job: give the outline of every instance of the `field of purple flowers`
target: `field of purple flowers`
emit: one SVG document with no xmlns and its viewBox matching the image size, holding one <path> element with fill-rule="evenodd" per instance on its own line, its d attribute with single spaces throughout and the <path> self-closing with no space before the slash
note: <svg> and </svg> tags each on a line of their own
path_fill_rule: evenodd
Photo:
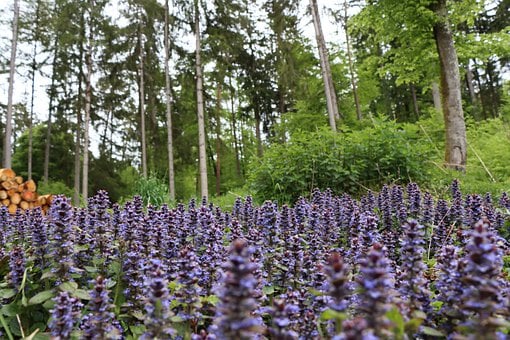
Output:
<svg viewBox="0 0 510 340">
<path fill-rule="evenodd" d="M 414 184 L 385 186 L 377 194 L 369 192 L 358 201 L 346 195 L 338 197 L 327 191 L 314 191 L 309 199 L 301 198 L 291 207 L 268 201 L 256 207 L 250 197 L 236 201 L 231 211 L 223 211 L 205 201 L 169 208 L 144 207 L 139 196 L 121 206 L 111 204 L 105 191 L 90 199 L 86 208 L 73 208 L 67 198 L 60 196 L 55 199 L 47 216 L 36 210 L 11 216 L 4 207 L 0 209 L 0 338 L 5 339 L 393 339 L 447 338 L 454 339 L 504 339 L 510 337 L 509 268 L 510 248 L 507 241 L 510 227 L 510 197 L 506 194 L 496 198 L 474 194 L 463 195 L 456 180 L 447 199 L 437 199 Z"/>
</svg>

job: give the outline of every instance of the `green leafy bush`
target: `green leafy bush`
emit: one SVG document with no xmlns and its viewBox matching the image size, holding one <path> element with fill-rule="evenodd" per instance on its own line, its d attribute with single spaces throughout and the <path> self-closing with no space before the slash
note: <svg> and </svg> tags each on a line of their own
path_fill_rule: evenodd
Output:
<svg viewBox="0 0 510 340">
<path fill-rule="evenodd" d="M 391 122 L 376 122 L 374 126 L 363 130 L 334 133 L 327 129 L 311 133 L 294 134 L 288 144 L 272 146 L 258 162 L 253 162 L 250 171 L 251 188 L 257 197 L 272 197 L 284 202 L 291 202 L 301 195 L 307 195 L 315 186 L 321 189 L 330 188 L 336 192 L 346 192 L 355 194 L 368 188 L 376 188 L 390 181 L 406 182 L 411 181 L 422 182 L 427 174 L 427 168 L 424 164 L 430 157 L 432 150 L 430 143 L 425 143 L 423 136 L 408 131 L 401 126 Z"/>
<path fill-rule="evenodd" d="M 140 195 L 145 205 L 152 205 L 158 207 L 165 203 L 169 203 L 168 184 L 164 181 L 160 179 L 156 176 L 151 174 L 146 178 L 142 176 L 135 181 L 134 195 Z"/>
</svg>

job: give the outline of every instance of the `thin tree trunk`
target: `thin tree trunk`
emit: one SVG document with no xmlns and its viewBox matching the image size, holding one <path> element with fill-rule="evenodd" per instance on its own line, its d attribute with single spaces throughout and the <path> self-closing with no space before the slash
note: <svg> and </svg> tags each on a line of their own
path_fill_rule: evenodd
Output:
<svg viewBox="0 0 510 340">
<path fill-rule="evenodd" d="M 164 33 L 165 55 L 165 80 L 166 88 L 165 86 L 166 110 L 167 134 L 168 167 L 169 183 L 169 190 L 170 200 L 175 200 L 175 183 L 174 160 L 173 148 L 172 121 L 172 100 L 171 85 L 169 67 L 170 54 L 169 33 L 169 4 L 167 0 L 165 2 L 165 28 Z"/>
<path fill-rule="evenodd" d="M 344 25 L 343 25 L 345 33 L 346 39 L 347 54 L 351 84 L 355 105 L 357 117 L 358 121 L 362 119 L 362 114 L 358 95 L 357 88 L 357 83 L 355 74 L 353 61 L 352 54 L 352 50 L 351 46 L 350 37 L 348 30 L 348 1 L 346 0 L 344 2 Z"/>
<path fill-rule="evenodd" d="M 88 183 L 89 161 L 89 131 L 90 119 L 91 101 L 92 91 L 91 78 L 93 70 L 92 51 L 93 27 L 93 21 L 92 17 L 93 13 L 93 0 L 89 0 L 89 9 L 90 13 L 89 24 L 89 34 L 87 44 L 86 60 L 87 68 L 85 99 L 85 110 L 84 133 L 83 158 L 83 166 L 82 195 L 85 202 L 87 202 L 88 196 Z"/>
<path fill-rule="evenodd" d="M 255 134 L 257 146 L 257 156 L 262 158 L 263 154 L 263 148 L 262 144 L 261 131 L 260 127 L 261 121 L 260 113 L 258 108 L 255 108 Z"/>
<path fill-rule="evenodd" d="M 410 86 L 410 90 L 412 95 L 413 104 L 413 108 L 416 119 L 418 120 L 420 115 L 418 103 L 417 98 L 416 89 L 414 85 L 414 84 L 411 83 L 409 86 Z"/>
<path fill-rule="evenodd" d="M 323 79 L 324 82 L 326 99 L 330 126 L 333 131 L 337 132 L 336 124 L 336 120 L 339 119 L 339 113 L 337 103 L 336 95 L 332 78 L 328 55 L 322 30 L 318 9 L 317 0 L 310 0 L 311 11 L 315 30 L 320 60 Z"/>
<path fill-rule="evenodd" d="M 237 176 L 241 176 L 241 168 L 239 150 L 239 146 L 237 134 L 237 125 L 235 105 L 235 90 L 232 84 L 232 79 L 233 78 L 229 77 L 229 86 L 231 91 L 230 95 L 231 109 L 231 123 L 233 139 L 235 156 L 236 160 L 236 172 Z"/>
<path fill-rule="evenodd" d="M 438 82 L 433 82 L 432 85 L 432 93 L 434 105 L 434 109 L 435 108 L 437 112 L 442 113 L 442 108 L 440 91 L 439 86 L 437 83 Z"/>
<path fill-rule="evenodd" d="M 201 198 L 208 198 L 208 190 L 206 148 L 204 108 L 203 93 L 203 84 L 201 58 L 201 46 L 200 27 L 200 23 L 199 0 L 194 0 L 195 10 L 195 27 L 196 49 L 196 71 L 197 85 L 196 84 L 197 97 L 198 133 L 199 141 L 199 163 L 200 185 Z"/>
<path fill-rule="evenodd" d="M 474 106 L 475 105 L 477 104 L 477 100 L 476 95 L 473 84 L 473 73 L 468 65 L 466 68 L 466 81 L 468 89 L 470 96 L 471 102 Z"/>
<path fill-rule="evenodd" d="M 139 33 L 139 56 L 140 60 L 139 65 L 139 101 L 140 119 L 141 141 L 141 150 L 142 176 L 147 179 L 147 164 L 146 143 L 145 120 L 145 111 L 144 72 L 144 48 L 142 28 L 142 24 L 140 22 Z"/>
<path fill-rule="evenodd" d="M 486 119 L 488 118 L 487 109 L 486 99 L 485 99 L 482 91 L 482 87 L 481 78 L 479 73 L 477 69 L 478 65 L 477 65 L 475 60 L 474 59 L 474 64 L 473 73 L 474 79 L 477 83 L 480 93 L 479 91 L 480 106 L 481 104 L 482 114 L 485 120 Z"/>
<path fill-rule="evenodd" d="M 457 55 L 453 40 L 453 36 L 449 26 L 446 0 L 438 0 L 435 4 L 435 11 L 438 16 L 438 21 L 434 26 L 434 34 L 440 62 L 442 105 L 445 123 L 446 138 L 445 142 L 445 166 L 464 172 L 467 158 L 467 145 L 466 130 L 461 99 L 460 79 Z"/>
<path fill-rule="evenodd" d="M 83 63 L 84 48 L 83 43 L 86 38 L 85 27 L 85 21 L 83 13 L 81 19 L 81 26 L 82 28 L 80 32 L 79 60 L 78 89 L 78 94 L 76 106 L 77 123 L 76 126 L 75 138 L 74 177 L 74 187 L 73 202 L 75 206 L 78 206 L 80 202 L 81 164 L 81 139 L 82 119 L 83 97 L 82 99 L 83 91 L 82 87 L 83 79 Z"/>
<path fill-rule="evenodd" d="M 220 116 L 221 111 L 222 89 L 221 83 L 218 81 L 217 87 L 217 91 L 216 96 L 217 94 L 216 115 L 216 165 L 215 169 L 216 177 L 216 196 L 219 196 L 221 192 L 221 164 L 220 160 L 221 154 L 221 114 Z"/>
<path fill-rule="evenodd" d="M 37 37 L 34 35 L 33 52 L 31 70 L 31 95 L 30 114 L 28 132 L 29 132 L 28 149 L 28 172 L 27 176 L 30 181 L 32 178 L 32 170 L 33 166 L 32 162 L 33 156 L 33 124 L 34 108 L 35 86 L 36 57 L 37 53 Z M 36 36 L 38 34 L 39 26 L 39 21 L 40 3 L 41 2 L 37 1 L 36 8 L 36 13 L 35 24 L 36 26 L 34 31 Z"/>
<path fill-rule="evenodd" d="M 19 0 L 14 0 L 14 15 L 12 27 L 12 36 L 11 47 L 10 66 L 9 79 L 7 112 L 6 119 L 4 147 L 3 148 L 4 154 L 3 167 L 8 168 L 12 168 L 12 152 L 11 148 L 12 126 L 13 100 L 14 78 L 15 74 L 18 33 L 19 7 Z"/>
</svg>

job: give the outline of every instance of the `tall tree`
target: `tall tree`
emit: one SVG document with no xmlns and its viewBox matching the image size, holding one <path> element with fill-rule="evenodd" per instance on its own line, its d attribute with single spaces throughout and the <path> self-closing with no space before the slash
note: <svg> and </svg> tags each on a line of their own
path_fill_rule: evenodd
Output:
<svg viewBox="0 0 510 340">
<path fill-rule="evenodd" d="M 147 176 L 147 155 L 146 140 L 145 117 L 145 79 L 144 56 L 144 44 L 143 25 L 140 19 L 139 32 L 139 94 L 139 105 L 140 119 L 141 141 L 141 152 L 142 174 L 145 179 Z"/>
<path fill-rule="evenodd" d="M 169 67 L 170 54 L 169 9 L 169 1 L 165 0 L 165 15 L 164 38 L 165 60 L 165 88 L 166 110 L 167 134 L 168 164 L 169 195 L 171 200 L 175 200 L 175 183 L 174 160 L 173 146 L 172 123 L 172 97 L 170 76 Z"/>
<path fill-rule="evenodd" d="M 317 0 L 310 0 L 310 6 L 316 37 L 318 47 L 322 73 L 324 83 L 327 106 L 328 111 L 329 123 L 332 130 L 336 132 L 336 121 L 339 117 L 338 107 L 335 89 L 334 86 L 331 69 L 327 50 L 321 24 L 320 17 L 318 10 Z"/>
<path fill-rule="evenodd" d="M 460 85 L 460 78 L 458 60 L 448 17 L 447 0 L 437 0 L 432 7 L 437 16 L 437 20 L 433 27 L 440 65 L 440 82 L 442 98 L 442 109 L 444 117 L 446 134 L 445 162 L 447 166 L 459 170 L 465 170 L 467 158 L 467 146 L 466 129 L 463 112 Z"/>
<path fill-rule="evenodd" d="M 89 183 L 88 179 L 89 171 L 89 131 L 91 110 L 92 90 L 92 85 L 93 61 L 92 56 L 93 52 L 94 22 L 95 0 L 88 0 L 88 10 L 89 14 L 88 23 L 87 49 L 85 59 L 87 70 L 85 83 L 85 104 L 84 135 L 83 148 L 82 195 L 85 202 L 88 200 L 88 187 Z"/>
<path fill-rule="evenodd" d="M 12 25 L 11 55 L 10 58 L 9 82 L 8 91 L 8 99 L 6 120 L 5 135 L 3 150 L 4 154 L 3 167 L 10 168 L 12 167 L 12 148 L 11 146 L 12 130 L 13 96 L 15 71 L 16 65 L 16 57 L 18 34 L 19 6 L 19 0 L 14 0 L 14 15 Z"/>
<path fill-rule="evenodd" d="M 199 166 L 200 182 L 200 189 L 201 197 L 208 197 L 208 185 L 206 157 L 206 145 L 205 124 L 204 111 L 203 88 L 203 80 L 201 58 L 201 45 L 200 22 L 200 11 L 199 0 L 194 0 L 195 18 L 196 60 L 196 84 L 198 131 Z"/>
</svg>

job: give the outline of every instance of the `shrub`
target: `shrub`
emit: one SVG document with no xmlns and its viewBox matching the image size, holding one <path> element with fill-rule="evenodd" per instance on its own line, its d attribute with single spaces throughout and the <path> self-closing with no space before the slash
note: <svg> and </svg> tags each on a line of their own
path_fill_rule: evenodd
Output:
<svg viewBox="0 0 510 340">
<path fill-rule="evenodd" d="M 284 202 L 292 202 L 300 196 L 309 194 L 314 186 L 323 189 L 330 188 L 334 191 L 355 194 L 370 188 L 376 188 L 389 181 L 397 181 L 405 183 L 410 181 L 421 182 L 426 178 L 426 167 L 422 166 L 431 154 L 430 143 L 426 143 L 419 134 L 412 133 L 395 123 L 389 122 L 376 122 L 373 127 L 358 131 L 349 131 L 342 134 L 323 129 L 312 133 L 295 133 L 286 145 L 275 145 L 267 150 L 263 158 L 253 162 L 249 171 L 251 187 L 257 197 L 272 197 Z"/>
</svg>

